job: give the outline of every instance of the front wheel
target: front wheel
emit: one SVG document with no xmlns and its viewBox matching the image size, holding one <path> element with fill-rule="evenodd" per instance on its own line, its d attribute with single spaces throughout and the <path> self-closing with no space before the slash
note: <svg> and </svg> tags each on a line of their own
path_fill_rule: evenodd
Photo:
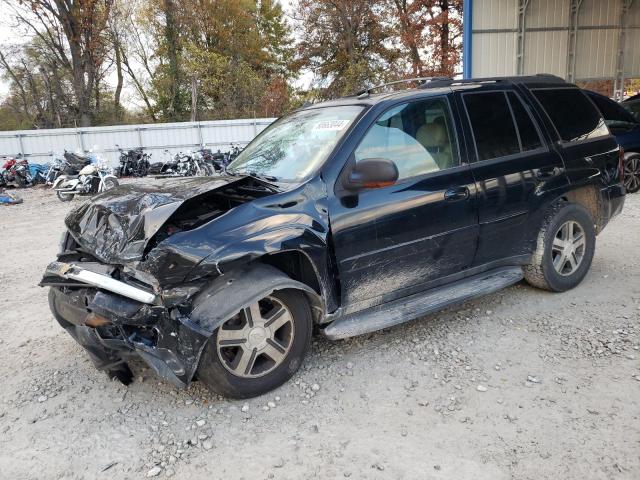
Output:
<svg viewBox="0 0 640 480">
<path fill-rule="evenodd" d="M 65 193 L 58 191 L 56 191 L 56 194 L 59 200 L 63 202 L 68 202 L 74 199 L 74 194 L 70 193 Z"/>
<path fill-rule="evenodd" d="M 627 193 L 637 193 L 640 189 L 640 154 L 636 153 L 632 153 L 627 155 L 624 161 L 624 182 Z"/>
<path fill-rule="evenodd" d="M 107 178 L 103 180 L 103 191 L 109 190 L 115 188 L 119 186 L 119 182 L 114 178 Z"/>
<path fill-rule="evenodd" d="M 309 303 L 302 292 L 295 290 L 285 290 L 274 292 L 244 309 L 223 324 L 209 340 L 203 352 L 197 372 L 198 378 L 211 390 L 229 398 L 248 398 L 264 394 L 278 387 L 290 379 L 300 366 L 309 348 L 312 330 L 312 318 Z"/>
<path fill-rule="evenodd" d="M 211 176 L 215 174 L 215 171 L 212 166 L 208 163 L 203 162 L 199 165 L 200 169 L 198 173 L 198 176 Z"/>
<path fill-rule="evenodd" d="M 558 203 L 550 209 L 544 221 L 538 236 L 537 247 L 530 264 L 524 268 L 525 279 L 533 286 L 551 291 L 560 292 L 573 288 L 581 282 L 589 270 L 595 250 L 595 243 L 596 239 L 594 222 L 589 212 L 580 205 L 572 203 Z"/>
</svg>

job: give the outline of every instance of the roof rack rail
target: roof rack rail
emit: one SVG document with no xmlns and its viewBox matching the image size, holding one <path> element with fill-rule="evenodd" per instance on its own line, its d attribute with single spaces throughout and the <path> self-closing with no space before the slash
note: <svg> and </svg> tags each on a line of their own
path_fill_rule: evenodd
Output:
<svg viewBox="0 0 640 480">
<path fill-rule="evenodd" d="M 375 90 L 393 85 L 404 83 L 415 82 L 419 82 L 421 83 L 420 87 L 430 82 L 439 81 L 454 80 L 449 77 L 439 76 L 435 77 L 419 77 L 403 79 L 398 80 L 377 85 L 357 92 L 350 96 L 356 96 L 360 98 L 363 98 L 369 95 L 374 90 Z"/>
<path fill-rule="evenodd" d="M 463 79 L 444 79 L 426 83 L 419 86 L 419 88 L 431 88 L 454 85 L 474 84 L 481 83 L 496 83 L 500 82 L 517 83 L 566 83 L 566 80 L 553 74 L 541 73 L 536 75 L 518 76 L 492 77 L 487 77 Z"/>
</svg>

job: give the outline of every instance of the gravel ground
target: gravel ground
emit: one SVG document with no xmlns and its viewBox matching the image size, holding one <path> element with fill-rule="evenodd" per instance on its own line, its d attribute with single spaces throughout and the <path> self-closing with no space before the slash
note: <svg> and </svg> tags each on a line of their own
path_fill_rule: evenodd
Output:
<svg viewBox="0 0 640 480">
<path fill-rule="evenodd" d="M 250 479 L 352 478 L 361 479 L 640 479 L 640 195 L 629 197 L 624 212 L 600 235 L 592 269 L 580 287 L 563 294 L 546 293 L 520 284 L 490 296 L 382 332 L 335 343 L 316 337 L 310 357 L 292 381 L 268 395 L 244 402 L 225 400 L 209 393 L 197 382 L 180 392 L 140 364 L 133 365 L 137 380 L 127 388 L 95 370 L 81 348 L 54 322 L 47 305 L 46 291 L 36 286 L 45 265 L 55 257 L 65 213 L 80 200 L 63 205 L 48 190 L 23 191 L 24 205 L 0 208 L 0 234 L 3 250 L 0 266 L 0 478 L 15 479 L 127 479 L 152 477 Z"/>
</svg>

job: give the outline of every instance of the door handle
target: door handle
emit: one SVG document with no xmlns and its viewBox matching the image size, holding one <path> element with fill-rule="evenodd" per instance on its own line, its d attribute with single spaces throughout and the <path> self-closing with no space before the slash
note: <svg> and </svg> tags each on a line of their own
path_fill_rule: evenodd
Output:
<svg viewBox="0 0 640 480">
<path fill-rule="evenodd" d="M 469 198 L 470 192 L 467 186 L 462 187 L 454 187 L 449 189 L 445 191 L 444 196 L 444 201 L 454 201 L 465 200 Z"/>
</svg>

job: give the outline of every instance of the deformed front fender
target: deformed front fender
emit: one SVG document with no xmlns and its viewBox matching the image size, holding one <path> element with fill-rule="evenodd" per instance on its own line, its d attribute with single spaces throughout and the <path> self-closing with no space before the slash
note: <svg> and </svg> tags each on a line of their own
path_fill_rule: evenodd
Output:
<svg viewBox="0 0 640 480">
<path fill-rule="evenodd" d="M 308 286 L 292 279 L 275 267 L 260 263 L 254 263 L 221 276 L 217 278 L 194 299 L 190 320 L 201 332 L 206 332 L 210 335 L 227 320 L 243 309 L 274 292 L 279 290 L 290 289 L 296 289 L 305 293 L 310 302 L 315 314 L 321 316 L 324 312 L 324 304 L 322 298 L 312 289 Z"/>
</svg>

